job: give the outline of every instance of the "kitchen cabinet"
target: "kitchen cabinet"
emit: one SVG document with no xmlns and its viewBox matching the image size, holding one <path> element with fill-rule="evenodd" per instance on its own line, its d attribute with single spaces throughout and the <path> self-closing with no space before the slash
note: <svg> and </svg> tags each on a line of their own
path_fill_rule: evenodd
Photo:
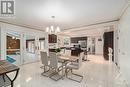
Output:
<svg viewBox="0 0 130 87">
<path fill-rule="evenodd" d="M 51 34 L 47 37 L 49 37 L 48 40 L 49 43 L 57 43 L 57 35 L 53 34 Z"/>
<path fill-rule="evenodd" d="M 71 43 L 78 43 L 79 41 L 83 41 L 83 40 L 87 41 L 87 37 L 72 37 L 71 39 Z"/>
</svg>

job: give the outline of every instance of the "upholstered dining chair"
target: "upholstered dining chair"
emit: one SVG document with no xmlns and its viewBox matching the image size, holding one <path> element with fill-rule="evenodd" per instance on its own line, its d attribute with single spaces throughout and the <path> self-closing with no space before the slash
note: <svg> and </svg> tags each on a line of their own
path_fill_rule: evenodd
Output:
<svg viewBox="0 0 130 87">
<path fill-rule="evenodd" d="M 42 67 L 39 67 L 44 69 L 44 72 L 41 74 L 44 76 L 50 77 L 49 76 L 49 74 L 47 74 L 50 69 L 49 70 L 50 66 L 49 68 L 49 62 L 47 54 L 47 52 L 45 52 L 41 51 L 40 53 L 41 57 L 41 61 L 43 65 Z"/>
<path fill-rule="evenodd" d="M 51 65 L 49 65 L 54 72 L 50 77 L 52 79 L 56 81 L 57 81 L 63 77 L 62 75 L 59 75 L 59 73 L 63 68 L 64 66 L 60 63 L 58 61 L 58 57 L 56 53 L 54 52 L 49 52 L 50 64 Z"/>
<path fill-rule="evenodd" d="M 65 69 L 66 75 L 66 77 L 70 79 L 71 80 L 78 82 L 81 82 L 83 78 L 83 77 L 84 76 L 73 73 L 73 70 L 79 70 L 80 66 L 81 68 L 82 63 L 82 59 L 84 55 L 84 54 L 85 53 L 81 52 L 79 57 L 78 62 L 71 62 L 66 65 L 66 71 Z M 80 80 L 77 80 L 70 77 L 68 77 L 68 73 L 70 72 L 70 70 L 72 75 L 80 77 Z"/>
</svg>

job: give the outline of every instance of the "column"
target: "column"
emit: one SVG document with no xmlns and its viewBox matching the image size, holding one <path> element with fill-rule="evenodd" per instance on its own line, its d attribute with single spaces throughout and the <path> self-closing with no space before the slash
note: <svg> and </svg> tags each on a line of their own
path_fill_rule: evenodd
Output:
<svg viewBox="0 0 130 87">
<path fill-rule="evenodd" d="M 6 60 L 6 31 L 1 25 L 0 28 L 0 59 L 4 60 L 5 58 Z"/>
</svg>

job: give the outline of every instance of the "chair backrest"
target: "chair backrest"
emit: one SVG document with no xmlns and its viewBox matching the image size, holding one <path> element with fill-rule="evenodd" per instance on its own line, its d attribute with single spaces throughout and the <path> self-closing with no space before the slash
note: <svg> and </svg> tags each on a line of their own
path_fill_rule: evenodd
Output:
<svg viewBox="0 0 130 87">
<path fill-rule="evenodd" d="M 47 66 L 48 64 L 48 59 L 47 52 L 40 51 L 41 59 L 43 65 Z"/>
<path fill-rule="evenodd" d="M 84 52 L 81 52 L 79 58 L 78 63 L 78 67 L 81 67 L 82 64 L 82 60 L 84 56 Z"/>
<path fill-rule="evenodd" d="M 50 62 L 50 67 L 55 68 L 55 69 L 58 68 L 58 58 L 55 52 L 49 52 Z"/>
</svg>

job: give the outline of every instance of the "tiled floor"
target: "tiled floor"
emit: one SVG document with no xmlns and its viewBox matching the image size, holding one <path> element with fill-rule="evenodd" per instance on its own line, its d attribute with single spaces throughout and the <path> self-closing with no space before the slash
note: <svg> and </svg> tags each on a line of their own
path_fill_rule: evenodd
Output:
<svg viewBox="0 0 130 87">
<path fill-rule="evenodd" d="M 41 75 L 42 70 L 40 69 L 41 63 L 37 62 L 37 63 L 28 64 L 21 66 L 20 73 L 16 81 L 15 82 L 15 87 L 126 87 L 124 82 L 123 81 L 121 77 L 117 78 L 116 78 L 118 74 L 117 70 L 114 64 L 109 64 L 109 62 L 108 61 L 104 61 L 104 59 L 100 56 L 89 55 L 88 58 L 91 61 L 83 62 L 83 64 L 79 71 L 75 71 L 75 72 L 80 74 L 84 76 L 84 77 L 81 83 L 75 82 L 70 80 L 66 78 L 63 81 L 62 79 L 56 82 L 49 78 L 42 76 Z"/>
<path fill-rule="evenodd" d="M 40 58 L 37 58 L 35 53 L 32 53 L 26 52 L 24 56 L 25 56 L 24 63 L 25 64 L 33 62 L 38 60 Z"/>
</svg>

